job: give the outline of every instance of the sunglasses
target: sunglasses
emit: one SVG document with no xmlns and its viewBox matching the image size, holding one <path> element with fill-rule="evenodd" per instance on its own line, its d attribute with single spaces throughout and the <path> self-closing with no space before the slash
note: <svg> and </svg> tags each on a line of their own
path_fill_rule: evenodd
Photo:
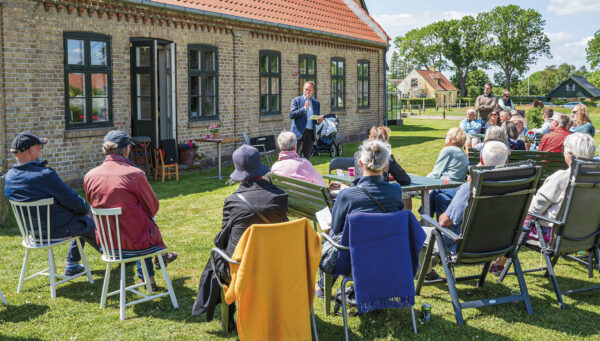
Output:
<svg viewBox="0 0 600 341">
<path fill-rule="evenodd" d="M 495 114 L 490 114 L 490 116 L 499 116 L 499 114 L 493 113 Z"/>
</svg>

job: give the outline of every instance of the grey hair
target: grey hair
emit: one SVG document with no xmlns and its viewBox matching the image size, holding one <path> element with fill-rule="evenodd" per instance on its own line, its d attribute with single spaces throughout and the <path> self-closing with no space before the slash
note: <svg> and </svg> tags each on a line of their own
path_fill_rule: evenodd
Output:
<svg viewBox="0 0 600 341">
<path fill-rule="evenodd" d="M 474 114 L 476 114 L 476 110 L 472 108 L 469 108 L 466 112 L 467 115 L 472 112 Z"/>
<path fill-rule="evenodd" d="M 277 139 L 277 143 L 280 150 L 283 151 L 289 151 L 293 150 L 297 143 L 297 139 L 295 134 L 291 132 L 287 131 L 282 131 L 279 135 Z"/>
<path fill-rule="evenodd" d="M 510 111 L 511 116 L 515 116 L 518 115 L 520 117 L 519 111 L 515 109 L 514 109 Z"/>
<path fill-rule="evenodd" d="M 570 119 L 569 115 L 563 113 L 557 112 L 555 112 L 551 119 L 558 122 L 558 126 L 561 127 L 566 128 L 570 123 Z"/>
<path fill-rule="evenodd" d="M 127 148 L 127 147 L 122 148 L 118 148 L 117 144 L 113 142 L 104 142 L 102 146 L 103 151 L 105 155 L 109 155 L 114 154 L 126 156 Z"/>
<path fill-rule="evenodd" d="M 509 121 L 505 121 L 502 125 L 502 129 L 506 132 L 507 136 L 512 139 L 516 139 L 519 137 L 519 133 L 517 128 L 515 124 L 513 122 Z"/>
<path fill-rule="evenodd" d="M 500 111 L 499 115 L 500 117 L 504 115 L 508 115 L 510 118 L 511 114 L 509 111 L 503 110 L 501 111 Z"/>
<path fill-rule="evenodd" d="M 360 147 L 360 160 L 362 163 L 364 168 L 372 172 L 381 173 L 384 169 L 388 165 L 391 153 L 391 147 L 389 143 L 378 140 L 364 140 Z"/>
<path fill-rule="evenodd" d="M 564 141 L 564 148 L 565 152 L 570 153 L 579 158 L 590 159 L 594 157 L 596 147 L 593 139 L 590 135 L 581 133 L 574 133 L 566 137 Z"/>
<path fill-rule="evenodd" d="M 486 131 L 484 139 L 484 141 L 494 141 L 492 140 L 504 142 L 506 144 L 508 140 L 506 133 L 501 127 L 497 126 L 490 126 Z"/>
<path fill-rule="evenodd" d="M 496 166 L 505 164 L 507 159 L 509 150 L 506 144 L 498 141 L 489 141 L 484 144 L 481 153 L 481 159 L 484 166 Z"/>
</svg>

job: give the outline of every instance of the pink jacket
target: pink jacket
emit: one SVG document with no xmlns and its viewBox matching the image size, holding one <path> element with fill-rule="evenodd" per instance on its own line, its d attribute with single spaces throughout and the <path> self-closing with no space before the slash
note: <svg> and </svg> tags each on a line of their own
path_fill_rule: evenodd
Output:
<svg viewBox="0 0 600 341">
<path fill-rule="evenodd" d="M 122 213 L 119 217 L 119 221 L 121 236 L 121 245 L 124 250 L 142 250 L 156 245 L 165 247 L 159 230 L 156 224 L 152 219 L 159 210 L 159 202 L 148 181 L 144 172 L 135 166 L 126 158 L 120 155 L 107 155 L 103 164 L 89 171 L 84 178 L 84 187 L 88 201 L 93 208 L 109 208 L 122 207 Z M 100 245 L 99 231 L 96 229 L 96 239 Z M 113 237 L 117 228 L 113 228 Z"/>
<path fill-rule="evenodd" d="M 284 151 L 280 152 L 278 161 L 274 163 L 271 169 L 271 173 L 309 182 L 320 185 L 325 186 L 324 180 L 321 175 L 312 165 L 309 160 L 299 157 L 295 151 Z"/>
</svg>

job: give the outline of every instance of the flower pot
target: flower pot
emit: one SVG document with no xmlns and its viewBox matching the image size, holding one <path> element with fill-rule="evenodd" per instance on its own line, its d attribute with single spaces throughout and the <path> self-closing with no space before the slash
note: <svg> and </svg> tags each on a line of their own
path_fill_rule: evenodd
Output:
<svg viewBox="0 0 600 341">
<path fill-rule="evenodd" d="M 221 137 L 220 138 L 220 133 L 218 132 L 214 133 L 211 134 L 213 139 L 220 139 Z"/>
<path fill-rule="evenodd" d="M 180 164 L 189 165 L 193 165 L 195 154 L 196 156 L 197 149 L 192 148 L 186 149 L 180 148 L 179 151 L 179 162 Z"/>
</svg>

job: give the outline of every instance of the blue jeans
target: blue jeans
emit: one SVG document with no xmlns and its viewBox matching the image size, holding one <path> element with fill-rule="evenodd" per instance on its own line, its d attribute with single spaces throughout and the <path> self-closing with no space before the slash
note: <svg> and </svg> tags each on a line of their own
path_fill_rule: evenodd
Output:
<svg viewBox="0 0 600 341">
<path fill-rule="evenodd" d="M 100 248 L 96 242 L 95 231 L 95 225 L 91 216 L 83 216 L 82 219 L 84 223 L 82 224 L 75 224 L 67 230 L 67 236 L 72 237 L 79 236 L 81 241 L 82 248 L 85 246 L 86 242 L 99 252 L 100 252 Z M 69 245 L 68 253 L 67 258 L 67 262 L 74 263 L 81 261 L 81 256 L 75 240 L 73 240 Z"/>
<path fill-rule="evenodd" d="M 148 271 L 148 275 L 150 278 L 154 277 L 155 273 L 154 269 L 154 265 L 152 261 L 154 257 L 150 257 L 145 259 L 144 260 Z M 143 274 L 141 262 L 139 259 L 137 262 L 136 260 L 137 272 L 138 278 L 142 279 L 143 281 Z"/>
<path fill-rule="evenodd" d="M 163 249 L 159 246 L 156 245 L 149 248 L 141 250 L 122 250 L 123 258 L 132 258 L 137 257 L 148 254 L 154 253 Z M 144 259 L 148 272 L 148 277 L 154 277 L 155 272 L 154 269 L 154 265 L 152 261 L 154 257 L 149 257 Z M 137 274 L 139 278 L 143 280 L 143 273 L 140 259 L 136 261 L 137 270 Z"/>
<path fill-rule="evenodd" d="M 450 204 L 455 195 L 458 190 L 458 186 L 456 188 L 433 190 L 430 193 L 430 206 L 432 215 L 435 213 L 438 219 L 442 213 L 444 213 Z"/>
</svg>

